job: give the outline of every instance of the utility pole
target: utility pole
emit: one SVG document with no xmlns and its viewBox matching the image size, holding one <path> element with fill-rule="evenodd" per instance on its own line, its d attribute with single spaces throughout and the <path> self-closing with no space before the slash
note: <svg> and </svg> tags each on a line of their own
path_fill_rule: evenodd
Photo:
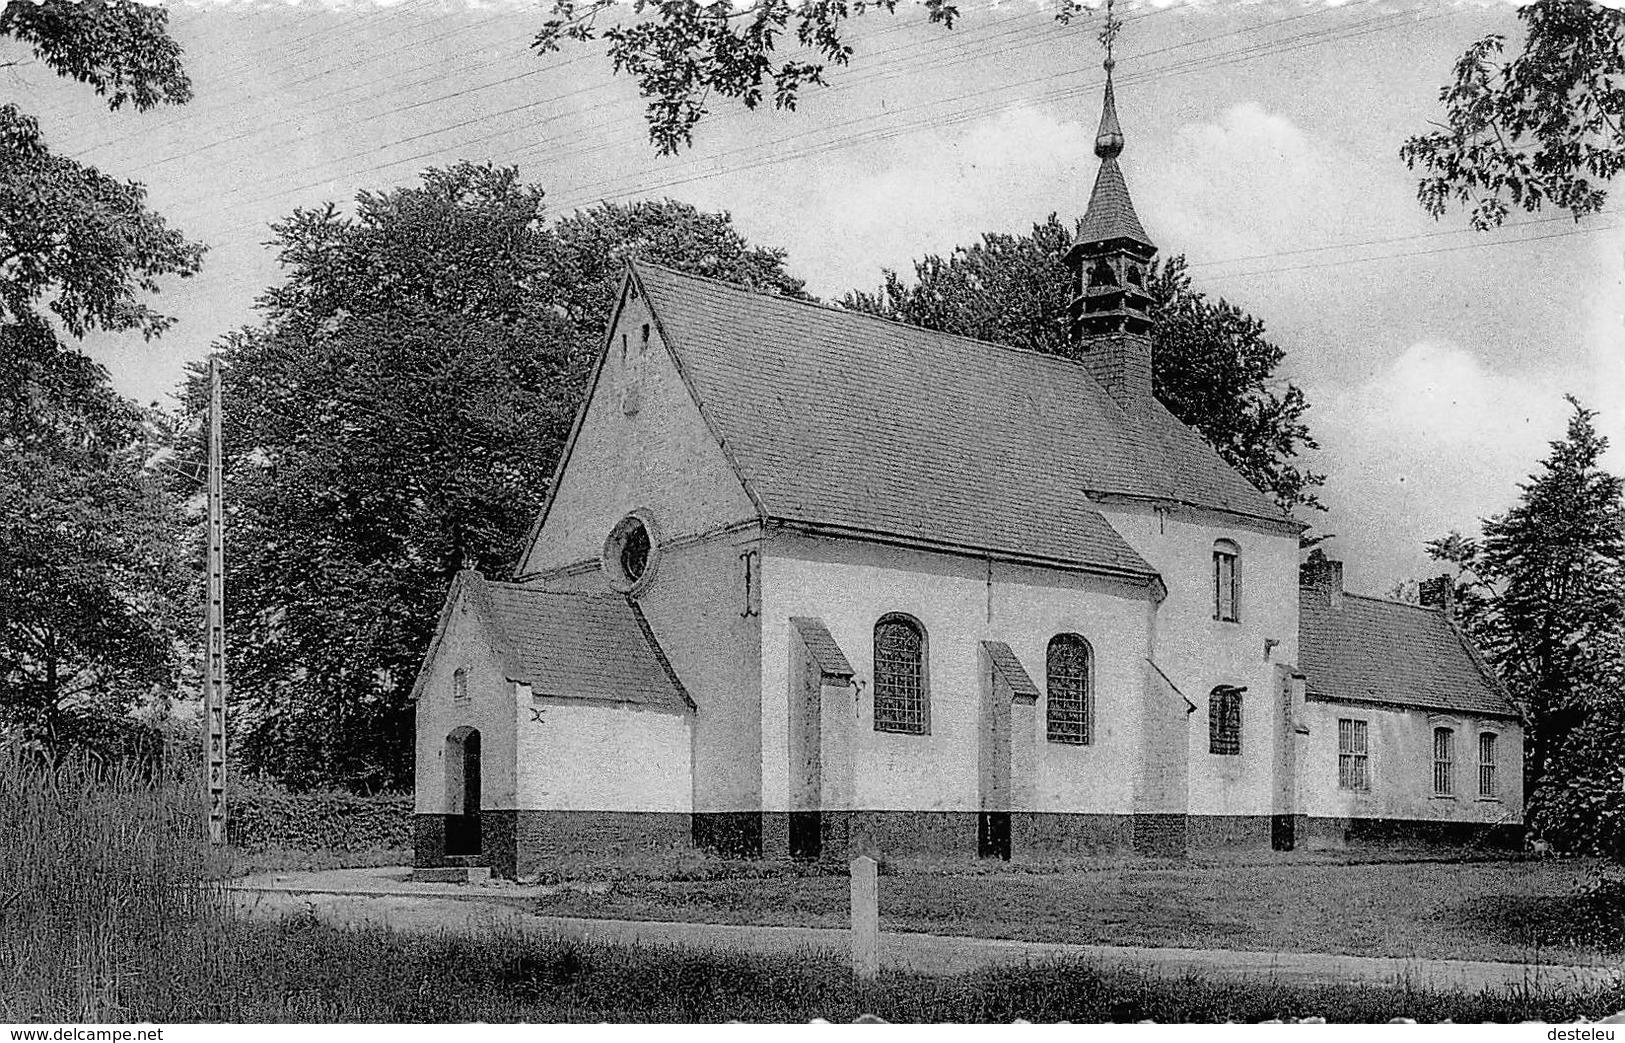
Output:
<svg viewBox="0 0 1625 1043">
<path fill-rule="evenodd" d="M 218 358 L 209 360 L 210 403 L 208 421 L 208 477 L 207 500 L 208 515 L 207 550 L 206 657 L 204 687 L 204 707 L 206 734 L 205 759 L 208 791 L 207 806 L 209 840 L 212 845 L 223 845 L 226 839 L 225 751 L 226 747 L 225 708 L 226 704 L 223 534 L 221 408 L 221 380 Z"/>
</svg>

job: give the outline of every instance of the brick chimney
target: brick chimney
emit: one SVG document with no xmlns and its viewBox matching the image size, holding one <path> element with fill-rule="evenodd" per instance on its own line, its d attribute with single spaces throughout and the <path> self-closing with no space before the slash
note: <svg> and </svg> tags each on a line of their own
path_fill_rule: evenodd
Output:
<svg viewBox="0 0 1625 1043">
<path fill-rule="evenodd" d="M 1305 600 L 1313 599 L 1319 605 L 1336 610 L 1341 608 L 1344 589 L 1343 580 L 1343 562 L 1326 558 L 1324 552 L 1317 548 L 1312 551 L 1308 559 L 1300 567 L 1300 599 Z"/>
<path fill-rule="evenodd" d="M 1439 610 L 1449 619 L 1454 619 L 1455 613 L 1454 579 L 1450 575 L 1446 574 L 1423 581 L 1419 584 L 1419 601 L 1423 606 Z"/>
</svg>

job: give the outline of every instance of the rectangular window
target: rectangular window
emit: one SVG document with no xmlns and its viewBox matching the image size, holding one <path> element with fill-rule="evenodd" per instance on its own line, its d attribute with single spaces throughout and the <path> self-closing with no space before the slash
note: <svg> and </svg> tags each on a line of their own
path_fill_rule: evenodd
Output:
<svg viewBox="0 0 1625 1043">
<path fill-rule="evenodd" d="M 1339 719 L 1339 788 L 1349 790 L 1368 791 L 1370 787 L 1368 756 L 1368 732 L 1367 721 L 1355 719 Z"/>
<path fill-rule="evenodd" d="M 1454 792 L 1454 734 L 1451 728 L 1435 728 L 1434 733 L 1434 763 L 1433 788 L 1435 796 L 1452 796 Z"/>
<path fill-rule="evenodd" d="M 1237 621 L 1239 617 L 1237 591 L 1237 553 L 1226 545 L 1215 549 L 1213 556 L 1214 578 L 1214 618 L 1223 621 Z"/>
<path fill-rule="evenodd" d="M 1479 796 L 1487 798 L 1495 798 L 1497 794 L 1496 762 L 1497 758 L 1497 737 L 1495 733 L 1486 732 L 1479 735 Z"/>
</svg>

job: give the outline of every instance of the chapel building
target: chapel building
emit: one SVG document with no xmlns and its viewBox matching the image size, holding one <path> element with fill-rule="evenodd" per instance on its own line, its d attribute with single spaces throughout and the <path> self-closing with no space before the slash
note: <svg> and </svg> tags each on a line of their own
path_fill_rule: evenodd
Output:
<svg viewBox="0 0 1625 1043">
<path fill-rule="evenodd" d="M 465 569 L 454 581 L 416 685 L 418 866 L 484 861 L 501 875 L 530 875 L 560 855 L 616 856 L 695 847 L 754 857 L 840 858 L 854 853 L 1026 859 L 1108 849 L 1168 855 L 1219 845 L 1293 846 L 1393 837 L 1499 840 L 1520 834 L 1522 735 L 1517 710 L 1453 622 L 1446 583 L 1418 607 L 1343 592 L 1340 564 L 1299 554 L 1303 528 L 1154 398 L 1148 268 L 1156 249 L 1137 216 L 1118 160 L 1124 148 L 1108 69 L 1093 191 L 1066 263 L 1073 272 L 1072 357 L 1009 348 L 633 263 L 552 486 L 514 576 L 502 582 Z"/>
</svg>

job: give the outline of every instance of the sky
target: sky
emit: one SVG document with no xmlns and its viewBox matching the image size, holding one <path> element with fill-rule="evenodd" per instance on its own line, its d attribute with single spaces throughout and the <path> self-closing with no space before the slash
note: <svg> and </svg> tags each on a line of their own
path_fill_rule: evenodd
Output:
<svg viewBox="0 0 1625 1043">
<path fill-rule="evenodd" d="M 357 192 L 414 183 L 422 170 L 464 159 L 517 166 L 558 215 L 598 201 L 669 197 L 728 213 L 752 241 L 788 250 L 788 267 L 827 299 L 991 231 L 1022 232 L 1054 211 L 1071 220 L 1086 204 L 1097 162 L 1091 151 L 1102 82 L 1096 18 L 1061 28 L 1044 3 L 965 1 L 955 30 L 932 26 L 910 2 L 853 23 L 854 58 L 791 112 L 747 111 L 722 101 L 681 156 L 658 157 L 648 140 L 636 87 L 589 44 L 541 57 L 528 45 L 545 17 L 544 5 L 433 0 L 341 4 L 201 1 L 169 5 L 197 97 L 185 107 L 109 113 L 86 87 L 53 77 L 14 43 L 0 40 L 0 61 L 23 60 L 0 74 L 0 89 L 38 117 L 53 149 L 147 187 L 151 206 L 210 251 L 198 277 L 165 282 L 155 306 L 179 320 L 159 341 L 97 335 L 85 343 L 126 395 L 167 404 L 184 373 L 225 332 L 255 322 L 254 297 L 279 277 L 267 226 L 297 208 L 350 203 Z M 1196 288 L 1258 315 L 1287 356 L 1279 374 L 1306 390 L 1327 511 L 1305 516 L 1345 565 L 1350 590 L 1377 593 L 1441 570 L 1423 552 L 1424 541 L 1507 509 L 1567 421 L 1566 393 L 1599 411 L 1612 469 L 1625 472 L 1625 228 L 1616 206 L 1579 224 L 1559 213 L 1519 214 L 1501 231 L 1473 232 L 1460 212 L 1436 222 L 1421 210 L 1398 147 L 1440 116 L 1438 93 L 1465 45 L 1491 31 L 1519 38 L 1514 8 L 1505 2 L 1123 2 L 1116 96 L 1127 143 L 1121 162 L 1142 223 L 1165 255 L 1186 254 Z"/>
</svg>

